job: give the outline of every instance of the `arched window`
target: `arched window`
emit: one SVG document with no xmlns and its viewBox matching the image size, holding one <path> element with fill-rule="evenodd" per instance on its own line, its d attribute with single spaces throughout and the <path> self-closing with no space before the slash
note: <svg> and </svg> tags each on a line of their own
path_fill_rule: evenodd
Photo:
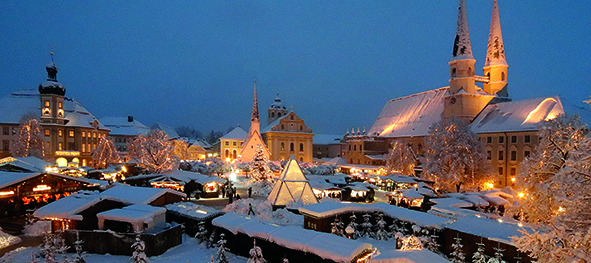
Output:
<svg viewBox="0 0 591 263">
<path fill-rule="evenodd" d="M 290 120 L 294 120 L 293 114 L 290 118 L 292 119 Z"/>
<path fill-rule="evenodd" d="M 233 150 L 233 158 L 236 159 L 237 157 L 237 151 L 235 150 Z"/>
<path fill-rule="evenodd" d="M 353 148 L 354 151 L 356 151 L 356 145 L 354 145 Z"/>
<path fill-rule="evenodd" d="M 505 72 L 502 72 L 501 75 L 501 80 L 504 81 L 505 81 L 506 75 L 505 77 Z"/>
<path fill-rule="evenodd" d="M 299 148 L 300 151 L 304 151 L 304 144 L 302 143 L 300 143 L 300 150 Z"/>
<path fill-rule="evenodd" d="M 490 82 L 490 73 L 489 71 L 486 75 L 486 76 L 489 80 Z"/>
<path fill-rule="evenodd" d="M 452 69 L 451 78 L 455 78 L 457 74 L 457 72 L 456 68 L 454 68 Z"/>
<path fill-rule="evenodd" d="M 351 145 L 347 145 L 350 147 L 348 147 L 350 152 L 351 150 Z"/>
<path fill-rule="evenodd" d="M 280 147 L 281 151 L 283 151 L 285 150 L 285 143 L 283 142 L 282 141 L 280 145 L 281 149 Z"/>
<path fill-rule="evenodd" d="M 273 112 L 271 112 L 271 118 L 274 118 L 275 117 L 275 113 Z"/>
<path fill-rule="evenodd" d="M 363 151 L 363 145 L 360 145 L 360 151 Z"/>
<path fill-rule="evenodd" d="M 470 66 L 468 70 L 468 75 L 471 76 L 475 75 L 474 74 L 474 72 L 472 68 Z"/>
<path fill-rule="evenodd" d="M 226 149 L 225 152 L 225 156 L 227 159 L 230 155 L 230 153 L 228 149 Z"/>
<path fill-rule="evenodd" d="M 278 118 L 281 117 L 281 113 L 279 111 L 277 115 Z"/>
<path fill-rule="evenodd" d="M 300 162 L 303 162 L 303 157 L 300 157 Z"/>
<path fill-rule="evenodd" d="M 292 143 L 294 142 L 290 143 L 290 151 L 295 151 L 294 143 Z"/>
</svg>

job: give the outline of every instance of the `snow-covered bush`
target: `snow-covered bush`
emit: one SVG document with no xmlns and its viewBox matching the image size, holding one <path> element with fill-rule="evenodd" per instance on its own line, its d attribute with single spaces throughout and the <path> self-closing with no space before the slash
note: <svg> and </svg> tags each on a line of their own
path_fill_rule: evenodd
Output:
<svg viewBox="0 0 591 263">
<path fill-rule="evenodd" d="M 13 236 L 6 233 L 0 228 L 0 248 L 4 248 L 17 243 L 21 242 L 21 239 L 18 237 Z"/>
<path fill-rule="evenodd" d="M 135 242 L 130 246 L 133 250 L 132 257 L 130 258 L 130 262 L 133 263 L 146 263 L 150 261 L 148 259 L 144 252 L 145 250 L 145 244 L 143 240 L 142 242 L 140 235 L 136 235 Z"/>
<path fill-rule="evenodd" d="M 24 226 L 23 233 L 26 236 L 41 236 L 47 234 L 51 232 L 51 221 L 40 220 L 35 222 L 31 224 L 27 224 Z"/>
<path fill-rule="evenodd" d="M 278 209 L 275 211 L 273 211 L 272 206 L 270 202 L 266 200 L 241 199 L 227 205 L 224 209 L 224 211 L 247 215 L 249 210 L 249 204 L 252 204 L 255 216 L 267 221 L 280 225 L 303 225 L 303 216 L 294 214 L 290 212 L 285 209 Z"/>
<path fill-rule="evenodd" d="M 256 246 L 256 240 L 254 240 L 254 244 L 253 248 L 249 251 L 250 257 L 247 262 L 248 263 L 264 263 L 268 262 L 264 259 L 262 252 L 262 250 L 260 247 Z"/>
</svg>

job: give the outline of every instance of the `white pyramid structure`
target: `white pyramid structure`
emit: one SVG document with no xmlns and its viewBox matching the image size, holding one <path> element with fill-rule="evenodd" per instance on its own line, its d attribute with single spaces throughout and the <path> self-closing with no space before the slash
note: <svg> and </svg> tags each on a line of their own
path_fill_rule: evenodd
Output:
<svg viewBox="0 0 591 263">
<path fill-rule="evenodd" d="M 268 198 L 271 202 L 273 206 L 284 206 L 292 202 L 301 202 L 305 205 L 319 203 L 307 179 L 302 172 L 300 167 L 295 159 L 291 159 L 286 165 L 279 178 L 276 182 Z"/>
</svg>

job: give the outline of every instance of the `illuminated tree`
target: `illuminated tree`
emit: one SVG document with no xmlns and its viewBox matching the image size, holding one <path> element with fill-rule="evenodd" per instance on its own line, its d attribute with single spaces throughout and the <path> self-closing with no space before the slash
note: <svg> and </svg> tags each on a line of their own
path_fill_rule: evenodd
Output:
<svg viewBox="0 0 591 263">
<path fill-rule="evenodd" d="M 11 152 L 11 154 L 16 157 L 25 157 L 32 156 L 43 159 L 44 157 L 44 145 L 43 138 L 42 129 L 40 125 L 36 119 L 28 117 L 24 117 L 21 121 L 18 131 L 19 136 L 18 140 L 14 143 Z"/>
<path fill-rule="evenodd" d="M 259 182 L 267 180 L 271 177 L 272 173 L 268 165 L 268 160 L 263 151 L 263 146 L 259 144 L 256 150 L 252 160 L 250 164 L 251 168 L 251 173 L 250 171 L 249 176 Z"/>
<path fill-rule="evenodd" d="M 189 151 L 188 153 L 188 148 L 189 146 L 187 141 L 183 140 L 175 140 L 174 143 L 174 154 L 181 160 L 187 160 L 191 157 Z"/>
<path fill-rule="evenodd" d="M 160 173 L 176 169 L 178 167 L 179 161 L 178 157 L 174 153 L 174 146 L 167 135 L 159 130 L 153 130 L 146 136 L 140 135 L 131 143 L 129 148 L 130 156 L 136 160 L 138 164 L 148 170 L 148 172 L 155 173 Z"/>
<path fill-rule="evenodd" d="M 478 136 L 474 133 L 470 131 L 466 123 L 460 120 L 453 119 L 448 121 L 443 121 L 433 124 L 430 129 L 430 133 L 426 140 L 426 150 L 424 158 L 422 158 L 423 167 L 424 171 L 422 176 L 435 182 L 437 188 L 450 190 L 455 186 L 458 192 L 462 184 L 469 187 L 473 187 L 488 179 L 490 167 L 487 163 L 485 148 L 482 142 L 478 141 Z"/>
<path fill-rule="evenodd" d="M 385 158 L 386 160 L 386 165 L 385 169 L 390 173 L 400 173 L 404 175 L 414 175 L 414 169 L 418 162 L 418 158 L 410 146 L 404 143 L 397 141 L 395 141 L 392 146 L 392 148 L 389 153 Z"/>
<path fill-rule="evenodd" d="M 591 139 L 585 136 L 587 130 L 578 117 L 559 116 L 555 119 L 546 122 L 538 133 L 540 140 L 532 155 L 522 163 L 516 182 L 523 197 L 519 199 L 519 204 L 510 212 L 521 214 L 523 219 L 531 223 L 539 225 L 539 229 L 529 233 L 523 231 L 521 237 L 517 237 L 512 240 L 521 251 L 527 251 L 531 257 L 547 262 L 591 262 Z"/>
<path fill-rule="evenodd" d="M 120 157 L 111 137 L 102 137 L 99 141 L 97 147 L 91 151 L 92 160 L 93 158 L 95 168 L 99 169 L 100 168 L 106 168 L 109 164 L 116 163 L 120 162 Z"/>
</svg>

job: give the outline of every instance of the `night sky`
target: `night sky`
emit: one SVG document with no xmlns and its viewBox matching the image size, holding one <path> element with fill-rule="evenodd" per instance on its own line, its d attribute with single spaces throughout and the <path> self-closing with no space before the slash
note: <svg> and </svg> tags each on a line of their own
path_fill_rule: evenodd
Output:
<svg viewBox="0 0 591 263">
<path fill-rule="evenodd" d="M 370 128 L 387 100 L 449 85 L 449 67 L 457 16 L 457 1 L 275 1 L 97 1 L 22 1 L 2 0 L 0 4 L 0 97 L 19 89 L 36 87 L 47 78 L 45 68 L 53 50 L 59 70 L 58 80 L 66 86 L 66 96 L 77 100 L 98 118 L 131 115 L 148 127 L 157 121 L 172 126 L 189 125 L 205 132 L 215 129 L 223 131 L 238 124 L 248 130 L 252 103 L 253 79 L 258 79 L 259 108 L 262 114 L 262 127 L 266 127 L 266 111 L 278 91 L 288 109 L 292 104 L 295 111 L 316 134 L 342 134 L 353 127 Z M 509 94 L 515 100 L 546 96 L 562 95 L 564 103 L 583 105 L 581 101 L 589 98 L 591 89 L 591 1 L 516 1 L 498 0 L 507 62 L 509 66 Z M 482 76 L 493 0 L 467 1 L 471 39 L 478 74 Z"/>
</svg>

